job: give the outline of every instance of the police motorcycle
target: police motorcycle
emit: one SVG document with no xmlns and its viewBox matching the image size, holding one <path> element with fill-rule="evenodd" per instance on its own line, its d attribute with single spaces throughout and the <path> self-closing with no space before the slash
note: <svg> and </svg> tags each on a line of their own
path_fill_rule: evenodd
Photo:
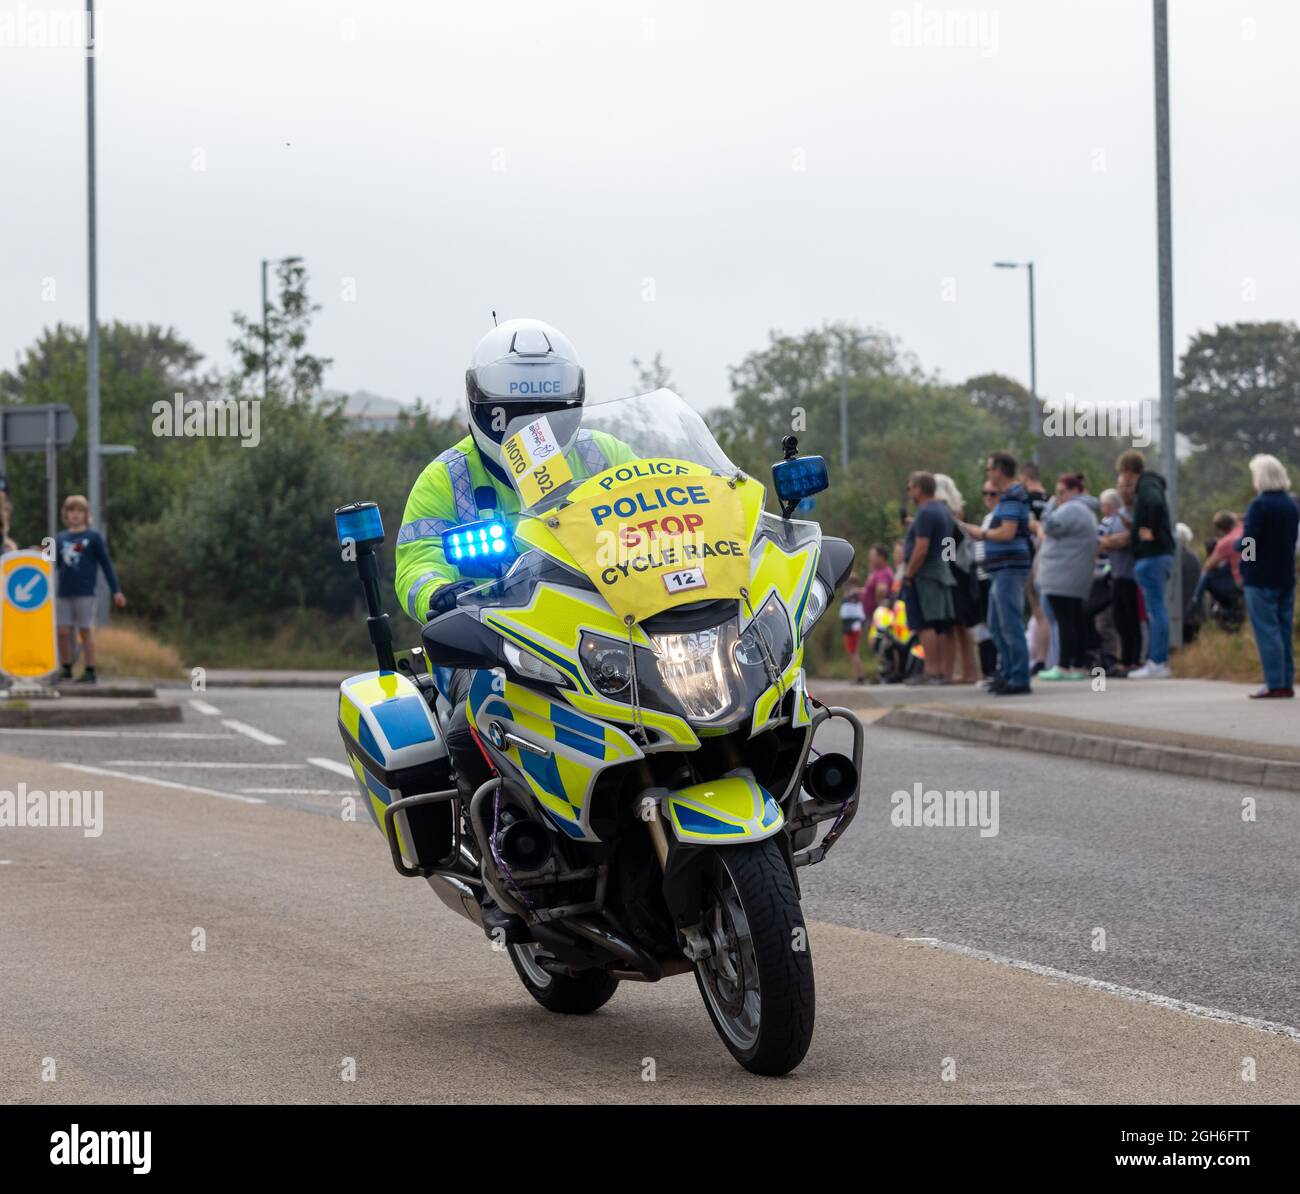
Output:
<svg viewBox="0 0 1300 1194">
<path fill-rule="evenodd" d="M 880 604 L 874 610 L 868 633 L 868 644 L 877 660 L 877 684 L 896 684 L 922 672 L 924 665 L 924 650 L 917 635 L 908 626 L 906 602 L 899 596 L 894 596 L 889 603 Z"/>
<path fill-rule="evenodd" d="M 515 528 L 495 518 L 456 526 L 442 536 L 447 559 L 484 582 L 423 626 L 420 644 L 397 659 L 380 601 L 374 550 L 385 534 L 374 503 L 354 503 L 335 512 L 340 542 L 355 551 L 380 668 L 341 683 L 338 722 L 349 764 L 399 875 L 425 879 L 446 905 L 482 927 L 484 896 L 524 922 L 527 940 L 500 940 L 528 994 L 550 1012 L 585 1015 L 606 1004 L 622 981 L 651 982 L 692 972 L 711 1021 L 732 1056 L 751 1073 L 780 1076 L 801 1063 L 813 1036 L 815 1001 L 812 955 L 800 905 L 799 869 L 825 860 L 857 811 L 864 729 L 850 710 L 822 705 L 808 693 L 803 664 L 807 635 L 852 567 L 852 546 L 790 516 L 798 502 L 829 484 L 822 457 L 799 457 L 793 436 L 771 474 L 781 515 L 765 512 L 765 487 L 730 463 L 700 418 L 675 393 L 663 391 L 584 407 L 582 428 L 609 432 L 630 447 L 631 459 L 581 481 L 571 477 L 545 419 L 507 428 L 504 448 L 522 504 Z M 465 802 L 452 779 L 443 735 L 452 711 L 448 688 L 452 669 L 473 669 L 467 713 L 494 774 Z M 852 756 L 813 749 L 817 731 L 837 719 L 852 730 Z"/>
</svg>

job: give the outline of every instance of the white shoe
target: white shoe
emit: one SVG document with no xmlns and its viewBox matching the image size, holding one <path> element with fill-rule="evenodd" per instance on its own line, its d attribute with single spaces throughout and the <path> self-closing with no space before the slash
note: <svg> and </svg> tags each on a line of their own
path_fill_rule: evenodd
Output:
<svg viewBox="0 0 1300 1194">
<path fill-rule="evenodd" d="M 1172 671 L 1169 663 L 1157 663 L 1153 661 L 1149 661 L 1139 669 L 1129 673 L 1129 679 L 1165 679 L 1172 678 Z"/>
</svg>

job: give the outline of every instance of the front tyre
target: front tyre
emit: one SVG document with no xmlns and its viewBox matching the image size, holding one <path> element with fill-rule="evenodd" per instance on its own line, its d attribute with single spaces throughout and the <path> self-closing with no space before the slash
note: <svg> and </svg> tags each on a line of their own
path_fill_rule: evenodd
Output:
<svg viewBox="0 0 1300 1194">
<path fill-rule="evenodd" d="M 815 986 L 810 948 L 794 883 L 776 839 L 716 849 L 704 882 L 703 931 L 711 946 L 711 955 L 696 964 L 696 979 L 711 1020 L 727 1048 L 743 1067 L 756 1074 L 778 1076 L 792 1071 L 802 1060 L 811 1044 L 815 1017 Z"/>
<path fill-rule="evenodd" d="M 550 973 L 539 964 L 538 956 L 548 956 L 534 944 L 508 944 L 507 949 L 514 967 L 526 989 L 541 1006 L 556 1014 L 583 1015 L 596 1011 L 611 998 L 618 986 L 618 980 L 599 970 L 584 971 L 572 977 Z"/>
</svg>

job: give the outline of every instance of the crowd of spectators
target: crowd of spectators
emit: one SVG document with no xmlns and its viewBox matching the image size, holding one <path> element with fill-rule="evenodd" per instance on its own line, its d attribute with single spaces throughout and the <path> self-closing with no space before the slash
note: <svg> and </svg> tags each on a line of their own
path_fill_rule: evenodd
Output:
<svg viewBox="0 0 1300 1194">
<path fill-rule="evenodd" d="M 1051 493 L 1044 491 L 1038 466 L 997 451 L 987 458 L 979 512 L 970 511 L 953 480 L 943 473 L 913 472 L 909 479 L 905 535 L 891 553 L 881 543 L 870 548 L 868 577 L 852 576 L 840 611 L 855 681 L 862 682 L 861 639 L 879 609 L 904 611 L 907 634 L 920 641 L 914 665 L 888 677 L 919 685 L 980 684 L 999 697 L 1029 694 L 1035 683 L 1079 682 L 1101 674 L 1111 678 L 1169 679 L 1171 626 L 1167 599 L 1174 568 L 1180 568 L 1184 641 L 1193 641 L 1207 617 L 1232 632 L 1250 618 L 1265 678 L 1254 698 L 1294 697 L 1293 625 L 1300 514 L 1285 468 L 1274 456 L 1258 455 L 1249 464 L 1256 496 L 1244 514 L 1217 512 L 1203 561 L 1193 550 L 1194 532 L 1184 524 L 1172 525 L 1164 477 L 1149 468 L 1142 452 L 1131 448 L 1116 460 L 1116 484 L 1094 497 L 1082 473 L 1060 474 Z"/>
</svg>

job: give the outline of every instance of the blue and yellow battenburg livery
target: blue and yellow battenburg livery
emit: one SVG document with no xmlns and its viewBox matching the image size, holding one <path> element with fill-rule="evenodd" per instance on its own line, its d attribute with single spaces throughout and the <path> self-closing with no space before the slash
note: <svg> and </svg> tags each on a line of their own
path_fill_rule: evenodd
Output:
<svg viewBox="0 0 1300 1194">
<path fill-rule="evenodd" d="M 403 797 L 448 788 L 450 768 L 446 747 L 431 709 L 410 678 L 395 672 L 372 671 L 346 679 L 339 688 L 338 722 L 350 765 L 360 789 L 362 801 L 377 827 L 384 832 L 384 807 Z M 399 851 L 409 866 L 445 855 L 451 849 L 451 808 L 427 811 L 420 819 L 417 836 L 402 811 L 393 818 Z"/>
<path fill-rule="evenodd" d="M 710 1018 L 733 1058 L 753 1073 L 779 1075 L 799 1064 L 811 1042 L 815 999 L 796 869 L 823 861 L 857 810 L 864 730 L 852 712 L 812 701 L 804 684 L 805 637 L 852 569 L 853 547 L 792 515 L 801 502 L 829 485 L 824 459 L 798 456 L 796 437 L 786 436 L 771 475 L 781 517 L 764 512 L 765 488 L 729 463 L 699 416 L 667 389 L 583 411 L 623 458 L 616 465 L 537 480 L 556 454 L 532 460 L 535 493 L 509 518 L 466 507 L 455 525 L 420 519 L 413 532 L 442 544 L 426 547 L 425 565 L 451 561 L 462 578 L 487 576 L 490 583 L 455 590 L 421 626 L 421 649 L 398 661 L 378 598 L 375 547 L 383 528 L 365 524 L 369 502 L 336 509 L 341 544 L 359 544 L 357 560 L 379 670 L 343 682 L 338 718 L 350 765 L 400 875 L 426 879 L 437 897 L 503 947 L 527 992 L 548 1011 L 578 1016 L 599 1009 L 625 979 L 651 982 L 693 971 Z M 453 724 L 452 692 L 498 779 L 455 787 L 441 729 Z M 853 731 L 853 756 L 813 748 L 814 735 L 833 718 Z M 518 436 L 543 447 L 561 442 L 545 417 L 530 411 Z"/>
<path fill-rule="evenodd" d="M 654 752 L 695 750 L 712 729 L 671 713 L 642 706 L 637 715 L 649 738 L 644 749 L 616 723 L 627 725 L 632 719 L 629 701 L 600 694 L 582 667 L 579 649 L 585 633 L 627 643 L 630 631 L 594 591 L 558 584 L 538 585 L 526 605 L 485 610 L 482 622 L 510 642 L 547 662 L 569 678 L 570 685 L 545 695 L 496 673 L 480 673 L 470 691 L 470 718 L 483 739 L 497 745 L 486 729 L 492 722 L 527 739 L 548 744 L 550 752 L 546 758 L 508 743 L 503 753 L 557 826 L 570 838 L 590 842 L 601 840 L 591 827 L 589 798 L 602 772 Z M 762 514 L 763 488 L 754 483 L 741 487 L 746 542 L 752 542 L 747 605 L 741 605 L 740 632 L 774 595 L 784 613 L 794 648 L 778 685 L 772 685 L 755 702 L 749 728 L 751 737 L 781 721 L 782 695 L 794 727 L 809 725 L 810 713 L 803 669 L 804 647 L 800 626 L 817 571 L 820 537 L 810 534 L 805 549 L 791 553 L 757 534 Z M 784 819 L 779 804 L 751 780 L 725 779 L 677 795 L 669 821 L 679 840 L 746 841 L 769 837 L 780 829 Z M 541 519 L 522 522 L 517 535 L 522 542 L 573 568 L 574 562 Z M 630 630 L 631 641 L 638 647 L 651 647 L 651 640 L 639 623 Z"/>
<path fill-rule="evenodd" d="M 504 670 L 477 672 L 469 694 L 469 720 L 494 758 L 505 762 L 563 834 L 581 843 L 601 840 L 591 824 L 591 796 L 603 773 L 658 751 L 693 751 L 710 735 L 735 731 L 735 724 L 719 727 L 641 704 L 634 716 L 626 693 L 614 698 L 600 693 L 582 666 L 579 649 L 586 634 L 650 649 L 653 642 L 640 623 L 628 627 L 597 592 L 575 585 L 537 584 L 525 605 L 484 607 L 481 622 L 508 642 L 549 664 L 567 679 L 567 686 L 534 688 L 509 678 Z M 367 673 L 344 682 L 340 692 L 339 722 L 367 807 L 382 830 L 383 806 L 418 789 L 448 765 L 436 720 L 411 681 L 395 673 Z M 782 620 L 792 648 L 779 678 L 746 707 L 749 738 L 787 720 L 793 729 L 810 725 L 811 715 L 803 670 L 804 646 L 801 625 L 817 571 L 821 536 L 813 526 L 797 550 L 760 534 L 764 493 L 760 484 L 749 482 L 738 487 L 743 524 L 735 533 L 748 548 L 746 600 L 739 604 L 738 633 L 766 608 Z M 752 777 L 735 775 L 670 794 L 666 818 L 678 840 L 715 843 L 760 840 L 781 830 L 782 808 Z M 524 518 L 514 532 L 521 550 L 535 549 L 575 572 L 582 571 L 543 518 Z M 403 856 L 411 860 L 408 826 L 400 814 L 396 819 Z M 644 747 L 627 730 L 634 721 L 644 729 Z M 533 751 L 515 744 L 521 739 L 539 748 Z M 410 768 L 417 768 L 422 781 L 413 780 Z"/>
</svg>

